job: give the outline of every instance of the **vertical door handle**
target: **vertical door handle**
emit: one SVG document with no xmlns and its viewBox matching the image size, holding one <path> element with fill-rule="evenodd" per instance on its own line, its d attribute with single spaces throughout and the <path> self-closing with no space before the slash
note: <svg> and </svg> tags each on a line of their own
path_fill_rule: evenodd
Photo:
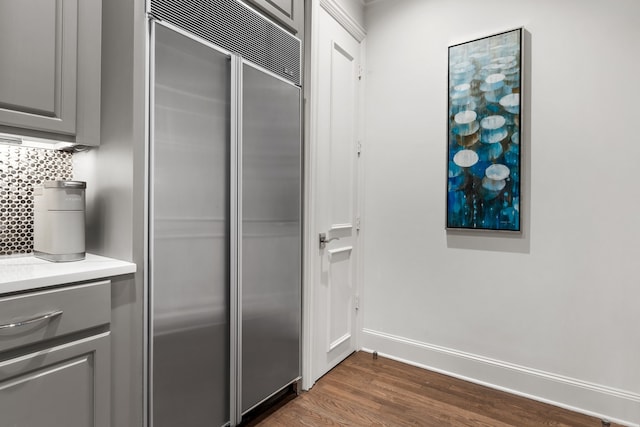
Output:
<svg viewBox="0 0 640 427">
<path fill-rule="evenodd" d="M 323 249 L 327 246 L 325 245 L 331 241 L 340 239 L 338 237 L 334 237 L 329 239 L 327 239 L 326 233 L 319 233 L 319 248 L 321 249 Z"/>
</svg>

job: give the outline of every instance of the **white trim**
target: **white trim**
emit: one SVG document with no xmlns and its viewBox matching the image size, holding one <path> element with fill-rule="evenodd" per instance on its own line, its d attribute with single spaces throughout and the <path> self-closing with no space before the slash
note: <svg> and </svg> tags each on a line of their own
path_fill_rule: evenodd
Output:
<svg viewBox="0 0 640 427">
<path fill-rule="evenodd" d="M 329 232 L 338 231 L 350 231 L 353 227 L 353 225 L 349 223 L 344 223 L 346 224 L 333 224 L 329 230 Z"/>
<path fill-rule="evenodd" d="M 366 36 L 366 30 L 357 22 L 334 0 L 320 0 L 320 5 L 342 26 L 359 42 L 362 42 Z"/>
<path fill-rule="evenodd" d="M 330 344 L 327 352 L 329 352 L 333 350 L 340 345 L 351 338 L 351 334 L 350 333 L 346 333 L 341 337 L 336 340 Z"/>
<path fill-rule="evenodd" d="M 307 121 L 304 132 L 308 132 L 305 150 L 305 189 L 304 193 L 305 203 L 304 215 L 305 235 L 303 240 L 306 244 L 303 263 L 304 276 L 303 281 L 303 305 L 302 390 L 308 390 L 314 385 L 313 372 L 313 340 L 315 332 L 314 303 L 316 264 L 316 258 L 318 254 L 317 236 L 315 232 L 315 206 L 317 182 L 317 140 L 318 106 L 316 101 L 318 93 L 319 53 L 317 42 L 319 35 L 318 0 L 313 0 L 311 4 L 310 19 L 310 27 L 307 38 L 314 42 L 307 41 L 309 60 L 305 60 L 305 67 L 309 67 L 305 72 L 305 95 L 309 95 L 309 100 L 305 98 L 306 106 Z"/>
<path fill-rule="evenodd" d="M 628 426 L 640 427 L 640 394 L 564 376 L 440 346 L 363 328 L 362 333 L 362 350 L 371 352 L 375 350 L 382 356 L 457 378 L 531 399 Z"/>
<path fill-rule="evenodd" d="M 349 246 L 341 248 L 337 249 L 329 250 L 328 251 L 329 258 L 341 253 L 348 252 L 350 253 L 353 249 L 353 247 L 352 246 Z"/>
<path fill-rule="evenodd" d="M 359 68 L 358 99 L 357 97 L 359 115 L 358 120 L 358 134 L 359 152 L 356 157 L 357 173 L 357 197 L 358 201 L 356 223 L 355 231 L 357 236 L 356 243 L 356 251 L 357 255 L 355 269 L 356 273 L 354 286 L 356 286 L 356 312 L 355 316 L 356 328 L 355 344 L 357 349 L 362 346 L 362 331 L 364 327 L 364 321 L 366 306 L 366 301 L 364 281 L 365 273 L 365 264 L 364 259 L 365 255 L 366 223 L 365 199 L 367 182 L 366 165 L 366 151 L 362 148 L 366 143 L 365 110 L 366 100 L 366 45 L 367 41 L 366 38 L 360 43 Z"/>
</svg>

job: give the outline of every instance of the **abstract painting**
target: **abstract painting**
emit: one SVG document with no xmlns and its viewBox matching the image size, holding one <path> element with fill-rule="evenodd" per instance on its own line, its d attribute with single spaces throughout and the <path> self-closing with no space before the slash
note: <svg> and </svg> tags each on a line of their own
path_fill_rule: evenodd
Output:
<svg viewBox="0 0 640 427">
<path fill-rule="evenodd" d="M 448 147 L 446 228 L 453 229 L 521 231 L 521 158 L 522 52 L 522 28 L 451 46 L 448 50 Z"/>
</svg>

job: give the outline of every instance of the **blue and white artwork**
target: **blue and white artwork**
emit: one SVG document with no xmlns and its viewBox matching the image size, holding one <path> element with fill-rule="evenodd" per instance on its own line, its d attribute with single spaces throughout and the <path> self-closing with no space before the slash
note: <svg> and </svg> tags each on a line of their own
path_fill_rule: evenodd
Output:
<svg viewBox="0 0 640 427">
<path fill-rule="evenodd" d="M 521 54 L 522 28 L 449 47 L 448 112 L 448 149 L 447 206 L 446 228 L 517 231 L 521 230 L 520 194 L 521 158 L 520 134 L 521 120 Z"/>
</svg>

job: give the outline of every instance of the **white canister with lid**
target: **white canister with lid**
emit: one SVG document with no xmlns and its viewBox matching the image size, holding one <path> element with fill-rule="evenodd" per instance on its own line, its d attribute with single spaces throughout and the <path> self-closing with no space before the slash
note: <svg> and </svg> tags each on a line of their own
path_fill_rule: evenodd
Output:
<svg viewBox="0 0 640 427">
<path fill-rule="evenodd" d="M 34 188 L 34 256 L 51 261 L 60 262 L 81 260 L 85 258 L 85 195 L 86 183 L 82 181 L 45 181 L 42 186 Z"/>
</svg>

